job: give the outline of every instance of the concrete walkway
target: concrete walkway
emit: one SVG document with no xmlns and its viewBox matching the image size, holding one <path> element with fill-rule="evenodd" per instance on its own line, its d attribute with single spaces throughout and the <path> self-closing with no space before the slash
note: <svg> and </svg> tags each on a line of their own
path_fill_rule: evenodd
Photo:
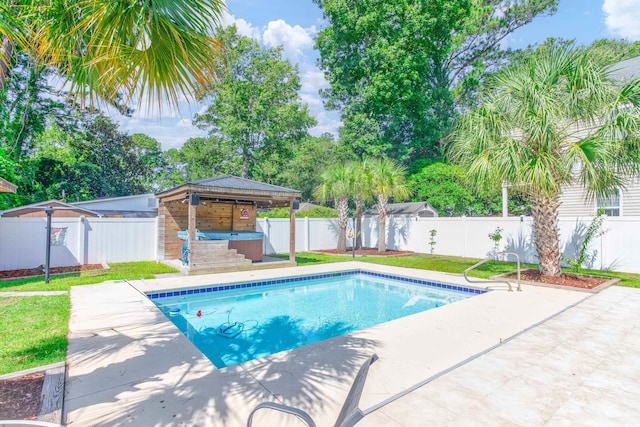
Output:
<svg viewBox="0 0 640 427">
<path fill-rule="evenodd" d="M 612 287 L 588 299 L 539 326 L 523 333 L 511 341 L 448 373 L 366 417 L 359 426 L 403 426 L 422 425 L 457 426 L 637 426 L 640 419 L 640 366 L 637 359 L 640 348 L 640 289 Z"/>
<path fill-rule="evenodd" d="M 523 292 L 507 292 L 502 289 L 337 338 L 218 370 L 137 289 L 146 291 L 322 272 L 334 269 L 361 268 L 455 283 L 463 282 L 459 276 L 357 263 L 142 281 L 130 285 L 120 282 L 72 288 L 65 412 L 66 423 L 79 426 L 152 425 L 243 426 L 250 411 L 258 402 L 273 400 L 288 403 L 310 412 L 319 425 L 332 425 L 360 362 L 374 351 L 381 357 L 371 368 L 362 399 L 362 408 L 390 402 L 367 416 L 359 425 L 382 426 L 449 425 L 574 425 L 631 424 L 640 418 L 639 410 L 632 407 L 640 398 L 639 373 L 633 358 L 640 342 L 640 290 L 612 287 L 594 296 L 578 292 L 525 285 Z M 255 419 L 257 425 L 297 425 L 297 421 L 266 413 Z M 481 356 L 418 388 L 419 384 L 476 355 Z"/>
</svg>

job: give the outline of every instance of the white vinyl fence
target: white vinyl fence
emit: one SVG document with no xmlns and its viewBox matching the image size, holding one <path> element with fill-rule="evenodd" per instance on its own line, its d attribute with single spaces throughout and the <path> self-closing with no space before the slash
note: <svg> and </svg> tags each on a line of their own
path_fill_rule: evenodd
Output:
<svg viewBox="0 0 640 427">
<path fill-rule="evenodd" d="M 530 217 L 490 218 L 463 217 L 413 218 L 388 218 L 387 227 L 387 248 L 426 253 L 430 252 L 429 238 L 430 230 L 436 230 L 434 254 L 481 258 L 491 255 L 495 245 L 489 237 L 499 227 L 503 230 L 500 250 L 508 249 L 518 253 L 524 262 L 537 262 L 532 235 L 532 221 Z M 157 219 L 89 218 L 54 219 L 52 223 L 57 239 L 51 249 L 51 266 L 58 266 L 157 259 Z M 589 249 L 590 256 L 587 267 L 640 273 L 640 217 L 618 218 L 606 218 L 603 226 L 604 234 L 594 239 Z M 31 268 L 44 264 L 46 247 L 46 218 L 0 218 L 0 270 Z M 296 220 L 296 252 L 335 248 L 338 231 L 336 219 L 303 219 Z M 260 218 L 257 222 L 257 230 L 265 233 L 264 254 L 289 253 L 289 220 Z M 567 218 L 560 218 L 561 249 L 566 257 L 575 256 L 592 218 Z M 377 247 L 378 235 L 377 217 L 363 220 L 363 242 L 366 247 Z"/>
<path fill-rule="evenodd" d="M 489 237 L 499 226 L 503 231 L 499 249 L 518 253 L 523 262 L 538 262 L 532 235 L 532 219 L 528 217 L 465 217 L 405 218 L 388 218 L 386 230 L 387 249 L 407 250 L 420 253 L 431 253 L 430 230 L 436 230 L 433 254 L 480 258 L 484 258 L 493 254 L 495 244 Z M 590 256 L 585 266 L 589 268 L 640 273 L 640 217 L 607 217 L 602 226 L 604 234 L 593 239 L 588 251 Z M 296 251 L 304 251 L 335 248 L 338 232 L 337 221 L 333 219 L 305 219 L 296 220 Z M 578 218 L 566 217 L 559 220 L 560 246 L 564 256 L 570 258 L 577 255 L 592 217 Z M 265 232 L 265 253 L 287 253 L 289 243 L 289 219 L 259 219 L 258 228 Z M 366 218 L 362 223 L 363 246 L 368 247 L 378 247 L 378 218 Z M 350 219 L 348 228 L 353 227 Z"/>
<path fill-rule="evenodd" d="M 104 262 L 119 262 L 149 260 L 155 260 L 157 249 L 157 220 L 145 218 L 141 219 L 115 218 L 82 218 L 52 218 L 52 226 L 51 267 L 66 266 L 85 264 L 98 264 Z M 46 257 L 46 218 L 0 218 L 0 270 L 8 270 L 34 268 L 44 264 Z"/>
</svg>

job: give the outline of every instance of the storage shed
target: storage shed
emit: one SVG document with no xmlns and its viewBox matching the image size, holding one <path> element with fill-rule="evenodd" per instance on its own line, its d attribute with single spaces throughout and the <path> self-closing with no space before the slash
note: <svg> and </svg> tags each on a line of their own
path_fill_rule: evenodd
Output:
<svg viewBox="0 0 640 427">
<path fill-rule="evenodd" d="M 263 256 L 263 234 L 256 230 L 256 212 L 258 208 L 271 207 L 290 207 L 290 242 L 289 263 L 295 266 L 295 209 L 300 191 L 229 175 L 183 184 L 155 195 L 159 199 L 158 216 L 158 257 L 160 261 L 181 259 L 188 272 L 227 269 L 247 267 L 253 262 L 261 261 Z"/>
<path fill-rule="evenodd" d="M 438 213 L 428 202 L 410 202 L 406 203 L 391 203 L 387 205 L 386 212 L 387 216 L 400 216 L 423 217 L 439 217 Z M 377 216 L 378 214 L 377 206 L 364 212 L 364 216 Z"/>
</svg>

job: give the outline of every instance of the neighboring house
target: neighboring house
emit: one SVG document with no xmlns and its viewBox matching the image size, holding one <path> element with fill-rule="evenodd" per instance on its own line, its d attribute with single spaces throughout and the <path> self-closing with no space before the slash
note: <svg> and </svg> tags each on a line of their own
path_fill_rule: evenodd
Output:
<svg viewBox="0 0 640 427">
<path fill-rule="evenodd" d="M 50 207 L 54 209 L 52 216 L 59 218 L 65 217 L 70 218 L 83 216 L 88 217 L 99 217 L 100 215 L 96 212 L 56 200 L 49 200 L 46 201 L 18 207 L 6 210 L 0 212 L 0 217 L 31 218 L 35 218 L 46 217 L 46 209 Z"/>
<path fill-rule="evenodd" d="M 428 202 L 410 202 L 406 203 L 391 203 L 387 205 L 386 212 L 387 216 L 392 216 L 423 217 L 439 217 L 438 213 Z M 378 212 L 377 207 L 374 207 L 364 212 L 364 216 L 377 216 Z"/>
<path fill-rule="evenodd" d="M 158 201 L 153 193 L 139 195 L 110 198 L 104 198 L 81 202 L 67 203 L 57 200 L 51 200 L 14 208 L 0 212 L 0 216 L 5 217 L 46 217 L 45 209 L 52 206 L 54 209 L 53 217 L 78 217 L 82 216 L 89 217 L 130 218 L 156 218 L 158 213 Z"/>
<path fill-rule="evenodd" d="M 582 185 L 578 182 L 563 187 L 559 212 L 559 216 L 595 216 L 601 209 L 607 216 L 640 216 L 640 176 L 635 178 L 623 189 L 617 189 L 611 192 L 605 197 L 588 197 Z M 624 83 L 640 77 L 640 56 L 616 63 L 611 68 L 611 77 Z"/>
<path fill-rule="evenodd" d="M 72 205 L 84 208 L 96 212 L 102 216 L 107 217 L 138 218 L 155 218 L 158 214 L 158 200 L 153 192 L 138 195 L 107 198 L 101 198 L 88 201 L 69 203 Z"/>
<path fill-rule="evenodd" d="M 15 193 L 17 188 L 16 185 L 13 184 L 9 182 L 2 178 L 0 178 L 0 192 L 8 192 Z"/>
</svg>

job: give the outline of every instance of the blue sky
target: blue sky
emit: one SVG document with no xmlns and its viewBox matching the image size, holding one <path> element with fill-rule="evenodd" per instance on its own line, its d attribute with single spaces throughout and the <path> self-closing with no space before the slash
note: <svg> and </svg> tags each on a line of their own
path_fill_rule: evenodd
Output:
<svg viewBox="0 0 640 427">
<path fill-rule="evenodd" d="M 301 100 L 307 103 L 311 114 L 319 123 L 311 130 L 311 134 L 318 135 L 324 132 L 336 133 L 339 125 L 338 114 L 325 111 L 318 93 L 319 89 L 328 85 L 315 64 L 318 54 L 313 48 L 313 40 L 318 31 L 323 28 L 322 11 L 310 0 L 227 0 L 228 12 L 223 20 L 225 25 L 235 23 L 240 33 L 255 38 L 264 46 L 284 46 L 284 57 L 299 65 L 302 87 L 300 93 Z M 523 48 L 529 45 L 542 42 L 549 37 L 573 39 L 582 44 L 588 44 L 599 38 L 624 38 L 630 41 L 640 40 L 640 0 L 561 0 L 556 14 L 548 17 L 538 17 L 533 22 L 509 35 L 502 43 L 503 47 Z M 114 116 L 121 124 L 121 130 L 132 134 L 138 132 L 146 133 L 161 142 L 163 149 L 178 148 L 190 137 L 203 136 L 203 132 L 192 126 L 190 118 L 204 106 L 194 102 L 187 103 L 185 99 L 178 111 L 164 109 L 160 117 L 157 112 L 138 111 L 132 119 Z"/>
</svg>

